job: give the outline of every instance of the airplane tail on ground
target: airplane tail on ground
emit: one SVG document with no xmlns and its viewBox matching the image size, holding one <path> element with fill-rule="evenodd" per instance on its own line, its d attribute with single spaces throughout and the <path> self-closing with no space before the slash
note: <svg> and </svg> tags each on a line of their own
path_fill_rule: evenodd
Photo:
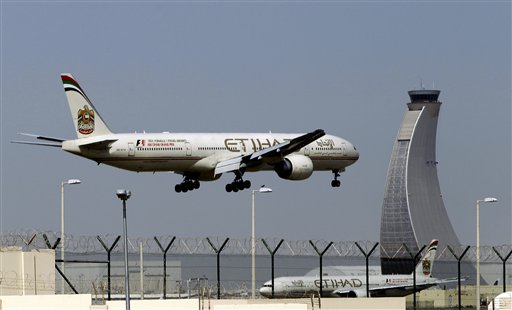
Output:
<svg viewBox="0 0 512 310">
<path fill-rule="evenodd" d="M 424 277 L 431 277 L 432 273 L 435 256 L 437 251 L 438 242 L 439 241 L 435 239 L 433 240 L 432 240 L 427 249 L 426 253 L 422 258 L 420 262 L 416 267 L 415 271 L 417 276 L 418 275 Z"/>
<path fill-rule="evenodd" d="M 113 134 L 103 120 L 94 106 L 80 86 L 76 81 L 71 74 L 61 74 L 61 77 L 72 117 L 78 138 L 83 138 L 109 134 Z"/>
</svg>

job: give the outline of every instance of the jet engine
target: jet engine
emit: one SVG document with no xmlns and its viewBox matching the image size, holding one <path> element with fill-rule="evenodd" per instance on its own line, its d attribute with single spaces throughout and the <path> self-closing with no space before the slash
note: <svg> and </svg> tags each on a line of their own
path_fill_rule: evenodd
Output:
<svg viewBox="0 0 512 310">
<path fill-rule="evenodd" d="M 287 156 L 281 161 L 274 166 L 274 169 L 279 176 L 284 179 L 293 180 L 303 180 L 308 178 L 312 175 L 313 171 L 313 163 L 309 157 L 302 155 L 295 154 Z"/>
<path fill-rule="evenodd" d="M 352 298 L 367 297 L 366 290 L 367 289 L 361 290 L 355 289 L 353 290 L 337 290 L 333 292 L 333 296 L 334 295 L 338 297 Z"/>
</svg>

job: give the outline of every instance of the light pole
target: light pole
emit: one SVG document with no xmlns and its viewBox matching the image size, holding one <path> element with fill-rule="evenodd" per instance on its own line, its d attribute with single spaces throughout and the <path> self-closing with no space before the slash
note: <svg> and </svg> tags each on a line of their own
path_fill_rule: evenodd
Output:
<svg viewBox="0 0 512 310">
<path fill-rule="evenodd" d="M 480 227 L 479 210 L 481 202 L 488 203 L 497 202 L 498 200 L 496 198 L 488 197 L 481 200 L 477 200 L 476 205 L 476 233 L 477 231 L 476 240 L 476 303 L 475 307 L 477 310 L 480 309 Z"/>
<path fill-rule="evenodd" d="M 127 236 L 127 232 L 126 209 L 126 201 L 131 197 L 131 191 L 123 189 L 119 189 L 116 193 L 117 197 L 123 201 L 123 224 L 124 246 L 124 252 L 125 274 L 125 296 L 126 310 L 130 310 L 130 293 L 129 282 L 128 261 L 128 251 L 127 244 L 128 246 Z"/>
<path fill-rule="evenodd" d="M 266 187 L 263 185 L 262 187 L 257 190 L 252 190 L 252 228 L 251 245 L 252 265 L 251 263 L 252 275 L 252 299 L 255 299 L 255 289 L 256 283 L 255 285 L 256 278 L 255 273 L 255 256 L 256 252 L 255 241 L 255 194 L 256 192 L 261 193 L 268 193 L 273 192 L 271 188 Z"/>
<path fill-rule="evenodd" d="M 64 275 L 65 269 L 65 264 L 64 262 L 65 254 L 64 245 L 65 247 L 65 242 L 64 221 L 65 223 L 64 216 L 64 185 L 68 184 L 70 185 L 79 184 L 82 182 L 78 179 L 69 179 L 69 180 L 62 182 L 61 183 L 61 238 L 60 242 L 61 246 L 61 270 Z M 61 289 L 61 293 L 64 294 L 64 281 L 63 279 Z"/>
</svg>

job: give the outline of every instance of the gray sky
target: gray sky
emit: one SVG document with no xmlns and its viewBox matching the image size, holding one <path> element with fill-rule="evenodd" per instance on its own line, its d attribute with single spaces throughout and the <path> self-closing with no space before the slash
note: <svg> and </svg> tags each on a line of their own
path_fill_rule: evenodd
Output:
<svg viewBox="0 0 512 310">
<path fill-rule="evenodd" d="M 230 174 L 215 182 L 203 182 L 200 190 L 178 195 L 173 188 L 182 178 L 173 174 L 134 173 L 96 164 L 56 149 L 12 144 L 20 131 L 74 139 L 73 126 L 59 74 L 66 71 L 73 74 L 114 132 L 152 131 L 201 132 L 303 132 L 320 128 L 351 141 L 359 150 L 361 159 L 342 174 L 342 188 L 330 188 L 331 172 L 317 173 L 302 183 L 282 180 L 273 171 L 246 175 L 256 187 L 263 184 L 273 188 L 273 194 L 256 196 L 257 236 L 291 239 L 358 240 L 379 240 L 380 218 L 387 169 L 394 140 L 408 102 L 407 91 L 423 86 L 440 89 L 443 103 L 439 121 L 437 150 L 438 170 L 444 201 L 453 225 L 462 243 L 475 244 L 475 200 L 494 195 L 500 202 L 481 207 L 481 243 L 498 245 L 511 242 L 511 6 L 510 1 L 362 1 L 278 2 L 260 1 L 143 1 L 79 1 L 72 3 L 56 1 L 1 1 L 1 195 L 0 228 L 2 233 L 27 229 L 60 231 L 60 183 L 70 178 L 82 179 L 82 185 L 66 187 L 66 232 L 74 235 L 121 234 L 121 202 L 114 196 L 117 188 L 131 189 L 134 195 L 128 202 L 129 236 L 176 235 L 182 237 L 222 236 L 242 239 L 250 235 L 251 191 L 227 194 L 223 187 L 233 179 Z"/>
</svg>

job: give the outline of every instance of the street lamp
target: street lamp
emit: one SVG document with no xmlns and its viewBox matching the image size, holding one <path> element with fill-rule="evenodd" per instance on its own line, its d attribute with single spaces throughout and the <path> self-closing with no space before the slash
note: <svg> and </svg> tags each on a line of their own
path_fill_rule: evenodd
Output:
<svg viewBox="0 0 512 310">
<path fill-rule="evenodd" d="M 499 201 L 496 198 L 488 197 L 481 200 L 477 200 L 476 205 L 476 229 L 477 233 L 476 238 L 476 290 L 476 309 L 480 309 L 480 224 L 479 213 L 480 203 L 482 202 L 487 203 L 491 203 Z"/>
<path fill-rule="evenodd" d="M 64 260 L 65 256 L 64 251 L 65 242 L 64 223 L 64 185 L 70 185 L 79 184 L 82 182 L 78 179 L 69 179 L 69 180 L 62 182 L 61 183 L 61 238 L 60 242 L 61 246 L 61 261 L 62 259 L 61 266 L 62 271 L 63 275 L 65 271 L 65 265 Z M 64 279 L 62 282 L 62 287 L 61 285 L 62 292 L 60 293 L 64 294 Z"/>
<path fill-rule="evenodd" d="M 255 283 L 256 279 L 255 272 L 255 256 L 256 252 L 255 241 L 255 194 L 256 192 L 261 193 L 268 193 L 272 192 L 272 188 L 265 187 L 263 184 L 263 186 L 256 190 L 252 190 L 252 231 L 251 244 L 252 266 L 252 299 L 255 299 L 255 288 L 256 284 Z"/>
<path fill-rule="evenodd" d="M 125 296 L 126 310 L 130 310 L 130 293 L 129 282 L 128 261 L 128 251 L 127 247 L 128 243 L 127 238 L 127 232 L 126 209 L 126 201 L 131 197 L 131 191 L 123 189 L 118 189 L 116 194 L 119 199 L 123 201 L 123 223 L 124 245 L 124 252 L 125 274 Z"/>
</svg>

